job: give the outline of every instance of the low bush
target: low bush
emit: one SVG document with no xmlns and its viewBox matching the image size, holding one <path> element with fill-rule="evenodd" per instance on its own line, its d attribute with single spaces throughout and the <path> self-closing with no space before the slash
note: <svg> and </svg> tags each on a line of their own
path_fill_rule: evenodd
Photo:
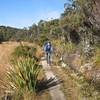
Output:
<svg viewBox="0 0 100 100">
<path fill-rule="evenodd" d="M 35 56 L 36 54 L 36 48 L 32 46 L 26 46 L 28 45 L 23 46 L 25 45 L 21 45 L 16 48 L 15 49 L 15 50 L 12 54 L 12 55 L 14 59 L 14 60 L 20 57 L 29 57 L 33 59 L 37 60 L 39 59 Z"/>
</svg>

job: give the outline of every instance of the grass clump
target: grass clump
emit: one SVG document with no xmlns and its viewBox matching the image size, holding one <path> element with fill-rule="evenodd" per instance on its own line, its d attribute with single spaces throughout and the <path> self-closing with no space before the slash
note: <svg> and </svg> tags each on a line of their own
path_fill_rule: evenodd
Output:
<svg viewBox="0 0 100 100">
<path fill-rule="evenodd" d="M 34 94 L 36 93 L 38 89 L 37 85 L 38 81 L 38 77 L 42 67 L 41 68 L 41 64 L 40 66 L 39 63 L 33 59 L 32 59 L 28 57 L 29 58 L 21 58 L 17 60 L 14 64 L 14 65 L 11 66 L 10 69 L 7 74 L 8 80 L 8 84 L 10 85 L 11 91 L 12 89 L 15 93 L 19 93 L 23 95 L 21 96 L 25 96 L 25 93 L 34 93 Z"/>
<path fill-rule="evenodd" d="M 36 58 L 35 56 L 36 52 L 36 48 L 32 46 L 22 45 L 18 46 L 16 49 L 15 47 L 15 51 L 12 53 L 13 57 L 17 59 L 17 58 L 21 57 L 25 57 Z"/>
<path fill-rule="evenodd" d="M 6 90 L 8 91 L 12 91 L 10 93 L 11 95 L 9 96 L 13 99 L 11 100 L 31 100 L 36 99 L 36 95 L 39 89 L 38 88 L 38 82 L 40 81 L 39 79 L 42 67 L 39 63 L 39 59 L 36 56 L 37 49 L 33 46 L 23 45 L 22 44 L 16 48 L 15 47 L 15 51 L 12 54 L 11 63 L 12 63 L 9 69 L 6 74 L 7 81 L 4 85 L 6 86 Z M 6 98 L 5 95 L 4 98 Z M 7 95 L 8 97 L 8 94 Z"/>
</svg>

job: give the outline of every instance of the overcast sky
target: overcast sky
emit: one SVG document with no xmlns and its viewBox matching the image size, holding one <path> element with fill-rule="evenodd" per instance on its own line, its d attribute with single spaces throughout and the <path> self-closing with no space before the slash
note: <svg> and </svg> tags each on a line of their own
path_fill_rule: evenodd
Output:
<svg viewBox="0 0 100 100">
<path fill-rule="evenodd" d="M 59 18 L 61 13 L 64 11 L 64 3 L 68 2 L 68 0 L 0 0 L 0 25 L 10 26 L 19 28 L 28 27 L 32 25 L 34 23 L 38 23 L 40 19 L 45 20 L 50 20 L 51 18 L 56 19 L 54 18 Z"/>
</svg>

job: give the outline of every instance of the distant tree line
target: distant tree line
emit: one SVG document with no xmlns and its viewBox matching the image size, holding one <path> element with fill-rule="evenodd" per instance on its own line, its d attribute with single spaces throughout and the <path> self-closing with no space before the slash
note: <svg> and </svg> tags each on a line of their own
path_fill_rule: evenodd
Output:
<svg viewBox="0 0 100 100">
<path fill-rule="evenodd" d="M 49 21 L 41 20 L 39 21 L 37 25 L 35 24 L 34 24 L 27 29 L 28 28 L 19 29 L 10 27 L 0 26 L 0 42 L 5 41 L 13 40 L 14 41 L 27 41 L 39 43 L 41 45 L 47 40 L 51 40 L 60 39 L 58 40 L 64 39 L 65 42 L 71 42 L 77 44 L 81 43 L 79 42 L 89 41 L 89 43 L 94 44 L 96 40 L 96 42 L 100 41 L 99 39 L 100 37 L 100 28 L 99 30 L 100 25 L 99 21 L 100 13 L 96 13 L 96 12 L 100 12 L 99 8 L 98 3 L 100 3 L 98 0 L 71 0 L 71 3 L 69 4 L 65 3 L 64 6 L 65 10 L 64 11 L 59 19 L 53 19 Z"/>
</svg>

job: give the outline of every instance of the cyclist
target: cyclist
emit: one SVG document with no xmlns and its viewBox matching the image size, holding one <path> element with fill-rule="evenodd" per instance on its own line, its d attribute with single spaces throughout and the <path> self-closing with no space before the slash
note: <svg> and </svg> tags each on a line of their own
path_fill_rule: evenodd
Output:
<svg viewBox="0 0 100 100">
<path fill-rule="evenodd" d="M 44 50 L 46 54 L 47 65 L 48 63 L 50 66 L 51 62 L 51 55 L 53 51 L 53 46 L 52 48 L 51 42 L 48 42 L 44 44 Z"/>
</svg>

